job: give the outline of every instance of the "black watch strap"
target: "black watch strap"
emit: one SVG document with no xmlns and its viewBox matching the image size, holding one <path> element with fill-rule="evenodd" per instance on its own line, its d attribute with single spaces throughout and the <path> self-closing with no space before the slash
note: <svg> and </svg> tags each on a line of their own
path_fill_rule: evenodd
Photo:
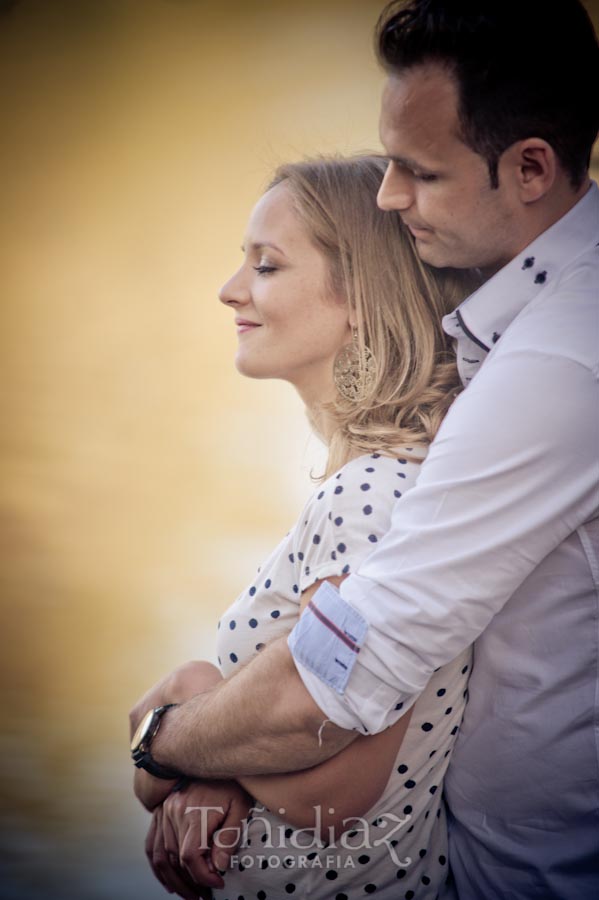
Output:
<svg viewBox="0 0 599 900">
<path fill-rule="evenodd" d="M 155 777 L 163 779 L 179 779 L 182 773 L 166 768 L 153 759 L 151 752 L 151 744 L 155 736 L 159 729 L 161 720 L 166 711 L 171 708 L 179 704 L 171 703 L 154 709 L 151 724 L 148 731 L 140 742 L 139 746 L 132 750 L 132 758 L 136 767 L 142 768 Z"/>
</svg>

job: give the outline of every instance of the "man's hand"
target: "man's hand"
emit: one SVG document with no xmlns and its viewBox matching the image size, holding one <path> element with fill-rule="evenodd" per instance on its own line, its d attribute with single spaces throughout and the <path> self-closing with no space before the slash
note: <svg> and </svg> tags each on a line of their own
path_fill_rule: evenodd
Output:
<svg viewBox="0 0 599 900">
<path fill-rule="evenodd" d="M 147 810 L 151 812 L 167 798 L 177 783 L 176 780 L 169 780 L 156 778 L 143 769 L 135 768 L 134 773 L 134 792 L 136 797 Z"/>
<path fill-rule="evenodd" d="M 227 871 L 231 858 L 242 837 L 244 825 L 253 799 L 233 781 L 215 782 L 193 782 L 180 791 L 170 794 L 163 806 L 156 809 L 146 841 L 146 853 L 156 876 L 168 890 L 172 890 L 188 900 L 198 898 L 198 886 L 221 888 L 225 885 L 217 870 Z"/>
</svg>

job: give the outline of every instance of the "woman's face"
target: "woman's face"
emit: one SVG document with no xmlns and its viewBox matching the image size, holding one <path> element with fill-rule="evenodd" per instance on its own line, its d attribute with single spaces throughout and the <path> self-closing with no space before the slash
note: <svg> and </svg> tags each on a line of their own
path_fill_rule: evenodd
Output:
<svg viewBox="0 0 599 900">
<path fill-rule="evenodd" d="M 294 209 L 292 196 L 284 181 L 267 192 L 255 206 L 250 218 L 244 244 L 245 261 L 219 292 L 220 301 L 234 309 L 239 343 L 235 361 L 239 371 L 248 377 L 285 379 L 295 385 L 306 402 L 331 399 L 333 388 L 332 372 L 334 359 L 340 348 L 352 339 L 346 298 L 334 294 L 329 282 L 327 261 L 314 245 Z"/>
</svg>

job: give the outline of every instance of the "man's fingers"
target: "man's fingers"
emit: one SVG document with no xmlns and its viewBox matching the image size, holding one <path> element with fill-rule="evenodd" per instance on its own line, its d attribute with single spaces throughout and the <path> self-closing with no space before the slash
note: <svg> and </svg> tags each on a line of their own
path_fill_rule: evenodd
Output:
<svg viewBox="0 0 599 900">
<path fill-rule="evenodd" d="M 224 882 L 222 878 L 216 871 L 210 859 L 210 852 L 201 849 L 199 843 L 199 831 L 191 826 L 185 835 L 179 851 L 179 859 L 182 867 L 196 883 L 202 884 L 212 888 L 224 888 Z"/>
</svg>

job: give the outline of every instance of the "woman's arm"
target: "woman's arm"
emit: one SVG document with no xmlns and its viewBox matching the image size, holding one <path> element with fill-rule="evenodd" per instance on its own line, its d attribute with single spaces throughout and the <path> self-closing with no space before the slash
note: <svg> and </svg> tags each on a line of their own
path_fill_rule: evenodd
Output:
<svg viewBox="0 0 599 900">
<path fill-rule="evenodd" d="M 409 724 L 411 708 L 395 725 L 381 733 L 371 736 L 360 736 L 334 757 L 310 769 L 284 774 L 245 776 L 238 778 L 239 783 L 260 802 L 297 827 L 313 827 L 319 823 L 323 839 L 330 837 L 330 828 L 339 833 L 351 827 L 351 817 L 360 817 L 375 804 L 383 792 L 388 780 L 398 751 Z M 301 613 L 322 582 L 320 581 L 302 593 Z M 337 586 L 343 581 L 345 576 L 336 576 L 325 579 Z"/>
</svg>

